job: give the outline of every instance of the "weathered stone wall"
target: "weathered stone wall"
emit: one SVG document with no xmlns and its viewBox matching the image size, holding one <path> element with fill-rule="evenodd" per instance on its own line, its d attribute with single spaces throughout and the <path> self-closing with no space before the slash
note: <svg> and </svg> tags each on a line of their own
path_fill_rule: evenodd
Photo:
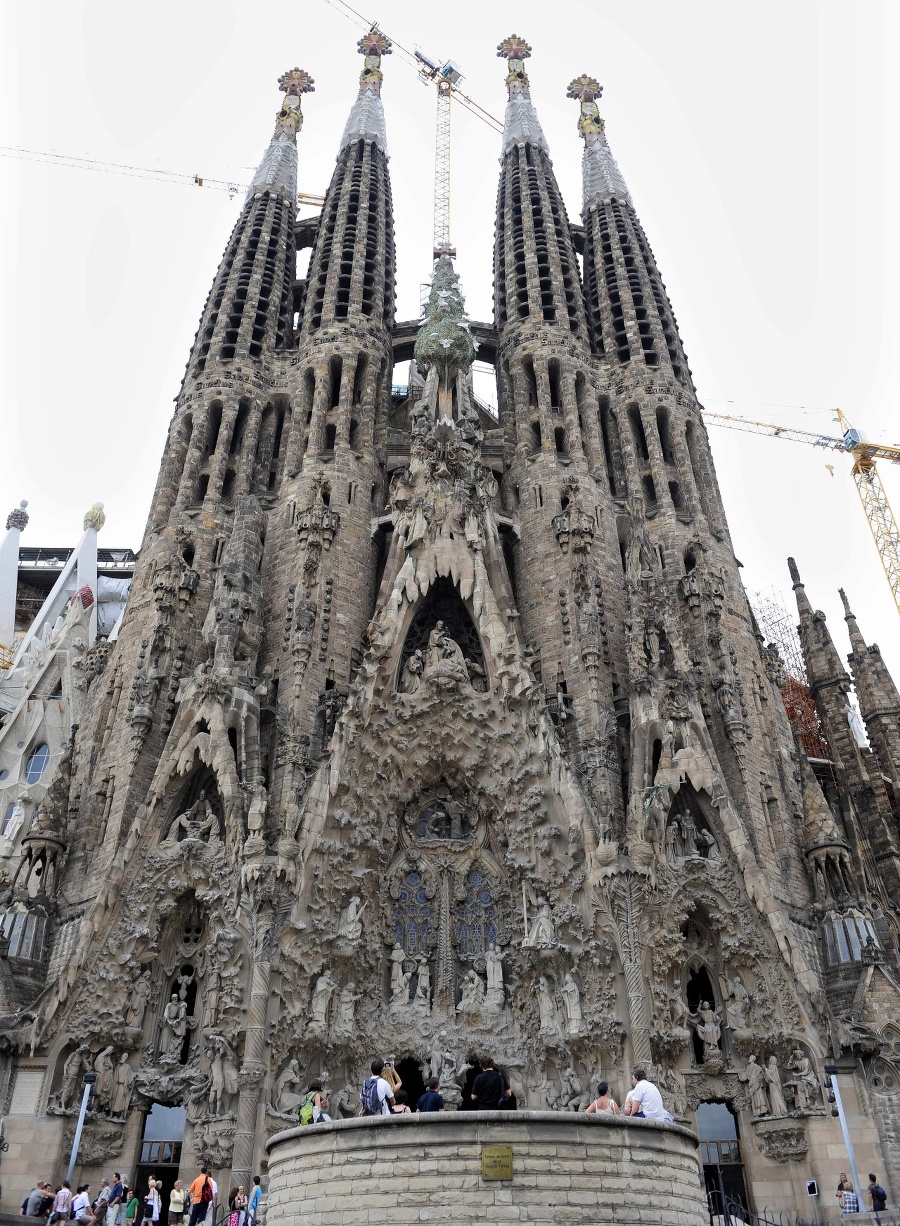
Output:
<svg viewBox="0 0 900 1226">
<path fill-rule="evenodd" d="M 297 1226 L 329 1226 L 340 1223 L 465 1222 L 594 1223 L 645 1222 L 660 1226 L 699 1226 L 709 1220 L 698 1172 L 695 1135 L 681 1127 L 607 1116 L 578 1116 L 540 1111 L 503 1114 L 484 1112 L 362 1118 L 283 1132 L 269 1140 L 268 1226 L 289 1221 Z M 480 1153 L 485 1145 L 509 1145 L 513 1153 L 512 1181 L 484 1180 Z"/>
</svg>

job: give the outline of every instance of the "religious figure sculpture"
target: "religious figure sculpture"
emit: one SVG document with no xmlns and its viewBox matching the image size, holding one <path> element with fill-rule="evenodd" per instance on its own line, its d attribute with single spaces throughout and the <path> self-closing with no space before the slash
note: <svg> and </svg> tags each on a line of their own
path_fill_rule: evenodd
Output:
<svg viewBox="0 0 900 1226">
<path fill-rule="evenodd" d="M 328 1008 L 332 997 L 338 986 L 327 967 L 318 978 L 313 989 L 310 1010 L 310 1030 L 321 1034 L 326 1028 Z"/>
<path fill-rule="evenodd" d="M 212 1115 L 221 1117 L 227 1105 L 226 1100 L 238 1092 L 238 1069 L 234 1052 L 226 1038 L 220 1033 L 214 1033 L 209 1036 L 209 1046 L 207 1050 L 210 1062 L 209 1110 Z"/>
<path fill-rule="evenodd" d="M 726 1007 L 726 1016 L 728 1025 L 734 1030 L 748 1030 L 748 1022 L 746 1016 L 746 1010 L 750 1002 L 750 997 L 739 976 L 736 975 L 726 981 L 728 996 Z"/>
<path fill-rule="evenodd" d="M 580 990 L 570 970 L 565 973 L 561 993 L 567 1019 L 567 1030 L 570 1035 L 576 1035 L 581 1033 L 583 1018 Z"/>
<path fill-rule="evenodd" d="M 746 1081 L 751 1099 L 751 1107 L 754 1118 L 758 1118 L 769 1114 L 769 1098 L 767 1090 L 767 1071 L 757 1063 L 755 1055 L 751 1054 L 748 1058 L 747 1068 L 741 1079 Z"/>
<path fill-rule="evenodd" d="M 720 1056 L 719 1042 L 721 1035 L 721 1026 L 719 1014 L 708 1001 L 701 1001 L 696 1014 L 689 1014 L 690 1019 L 703 1045 L 703 1059 L 705 1063 L 712 1057 Z"/>
<path fill-rule="evenodd" d="M 425 665 L 424 655 L 421 649 L 416 649 L 409 658 L 404 666 L 401 676 L 399 690 L 405 694 L 413 694 L 418 690 Z"/>
<path fill-rule="evenodd" d="M 161 1056 L 176 1060 L 180 1059 L 183 1043 L 188 1031 L 187 1012 L 187 1007 L 185 1002 L 181 1000 L 177 994 L 173 993 L 163 1012 L 163 1025 L 161 1039 Z"/>
<path fill-rule="evenodd" d="M 89 1052 L 87 1045 L 82 1044 L 68 1056 L 63 1067 L 63 1074 L 59 1097 L 59 1107 L 64 1112 L 77 1105 L 82 1075 Z"/>
<path fill-rule="evenodd" d="M 559 1036 L 559 1020 L 556 1001 L 548 980 L 545 975 L 539 978 L 538 993 L 538 1003 L 540 1022 L 540 1033 L 546 1035 Z"/>
<path fill-rule="evenodd" d="M 474 969 L 470 969 L 464 976 L 462 982 L 462 993 L 460 1001 L 456 1008 L 456 1013 L 479 1012 L 484 1004 L 485 994 L 484 984 L 480 977 Z"/>
<path fill-rule="evenodd" d="M 784 1117 L 789 1115 L 784 1097 L 780 1074 L 776 1057 L 772 1055 L 768 1060 L 765 1071 L 770 1103 L 770 1114 L 775 1117 Z"/>
<path fill-rule="evenodd" d="M 94 1087 L 94 1091 L 99 1111 L 109 1111 L 111 1105 L 114 1086 L 114 1067 L 111 1055 L 113 1048 L 110 1044 L 98 1054 L 93 1062 L 94 1072 L 98 1075 Z"/>
<path fill-rule="evenodd" d="M 461 682 L 468 684 L 469 675 L 464 656 L 460 646 L 447 632 L 444 622 L 439 620 L 429 635 L 423 678 L 451 684 Z"/>
<path fill-rule="evenodd" d="M 126 1027 L 141 1027 L 152 990 L 149 970 L 146 970 L 139 975 L 130 988 L 124 1010 L 124 1020 Z"/>
<path fill-rule="evenodd" d="M 355 1029 L 354 1016 L 355 1003 L 362 997 L 355 992 L 355 982 L 351 980 L 341 989 L 337 1004 L 335 1022 L 335 1033 L 342 1035 L 352 1035 Z"/>
<path fill-rule="evenodd" d="M 485 954 L 487 989 L 485 1001 L 486 1007 L 493 1009 L 502 1008 L 505 996 L 503 978 L 503 969 L 502 954 L 495 944 L 490 943 Z"/>
<path fill-rule="evenodd" d="M 188 810 L 177 817 L 166 837 L 165 842 L 195 840 L 205 842 L 209 842 L 217 837 L 217 819 L 204 794 Z"/>
<path fill-rule="evenodd" d="M 417 977 L 415 997 L 413 1003 L 416 1007 L 428 1009 L 430 1005 L 431 986 L 430 967 L 427 959 L 424 955 L 420 955 L 417 961 Z"/>
<path fill-rule="evenodd" d="M 276 1080 L 273 1093 L 273 1103 L 276 1113 L 284 1115 L 293 1115 L 298 1109 L 302 1101 L 302 1095 L 296 1093 L 296 1087 L 301 1083 L 301 1075 L 298 1061 L 295 1057 L 288 1064 Z"/>
<path fill-rule="evenodd" d="M 361 916 L 367 904 L 361 904 L 359 896 L 354 895 L 341 913 L 338 925 L 338 936 L 347 942 L 356 943 L 361 939 L 362 931 Z"/>
<path fill-rule="evenodd" d="M 544 899 L 539 904 L 537 914 L 531 926 L 528 937 L 522 944 L 527 947 L 538 948 L 550 948 L 556 944 L 556 936 L 549 903 Z"/>
<path fill-rule="evenodd" d="M 406 955 L 399 943 L 395 943 L 389 958 L 391 966 L 391 1004 L 408 1003 L 408 989 L 411 976 L 410 972 L 405 971 Z"/>
<path fill-rule="evenodd" d="M 809 1111 L 813 1097 L 817 1092 L 819 1087 L 818 1078 L 809 1059 L 802 1049 L 798 1048 L 793 1051 L 787 1068 L 796 1074 L 786 1084 L 792 1087 L 794 1096 L 794 1106 L 797 1111 Z"/>
<path fill-rule="evenodd" d="M 130 1105 L 133 1087 L 136 1075 L 130 1066 L 127 1052 L 123 1052 L 114 1069 L 113 1076 L 110 1110 L 112 1116 L 119 1119 L 124 1119 Z"/>
<path fill-rule="evenodd" d="M 589 1090 L 585 1090 L 584 1084 L 574 1067 L 571 1063 L 561 1074 L 561 1092 L 557 1102 L 561 1109 L 577 1112 L 585 1109 L 589 1104 L 591 1096 Z"/>
</svg>

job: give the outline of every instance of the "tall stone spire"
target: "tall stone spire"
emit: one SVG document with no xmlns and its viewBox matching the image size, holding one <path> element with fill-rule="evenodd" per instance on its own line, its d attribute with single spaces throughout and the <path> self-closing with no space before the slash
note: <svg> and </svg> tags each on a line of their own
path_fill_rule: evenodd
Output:
<svg viewBox="0 0 900 1226">
<path fill-rule="evenodd" d="M 867 645 L 861 633 L 845 593 L 841 588 L 840 594 L 844 608 L 852 650 L 848 657 L 861 711 L 871 745 L 883 774 L 890 779 L 895 797 L 900 798 L 900 694 L 885 664 L 877 644 Z"/>
<path fill-rule="evenodd" d="M 211 358 L 223 360 L 257 359 L 288 344 L 292 329 L 292 286 L 295 264 L 293 227 L 296 208 L 297 157 L 296 138 L 302 124 L 301 95 L 314 89 L 313 79 L 305 71 L 295 68 L 283 74 L 277 83 L 286 96 L 277 115 L 275 130 L 257 170 L 207 300 L 188 366 L 188 377 L 204 373 Z"/>
<path fill-rule="evenodd" d="M 578 128 L 585 143 L 583 158 L 583 217 L 585 228 L 584 269 L 587 303 L 595 349 L 610 362 L 627 366 L 633 363 L 636 376 L 645 367 L 660 367 L 671 372 L 679 384 L 692 389 L 691 378 L 673 312 L 651 250 L 636 213 L 624 179 L 608 145 L 597 102 L 603 90 L 596 79 L 584 73 L 570 83 L 567 93 L 580 104 Z"/>
<path fill-rule="evenodd" d="M 333 323 L 349 319 L 366 320 L 379 329 L 393 324 L 395 287 L 395 260 L 391 192 L 387 166 L 385 121 L 381 97 L 381 57 L 391 53 L 391 39 L 374 29 L 357 42 L 359 53 L 365 57 L 359 87 L 341 139 L 336 166 L 327 194 L 309 268 L 307 296 L 302 322 L 301 341 Z"/>
<path fill-rule="evenodd" d="M 530 95 L 530 82 L 524 67 L 524 61 L 531 56 L 532 48 L 526 41 L 513 34 L 498 45 L 497 56 L 507 59 L 509 72 L 506 79 L 508 98 L 504 122 L 503 147 L 504 154 L 515 145 L 531 144 L 549 154 L 548 147 Z"/>
</svg>

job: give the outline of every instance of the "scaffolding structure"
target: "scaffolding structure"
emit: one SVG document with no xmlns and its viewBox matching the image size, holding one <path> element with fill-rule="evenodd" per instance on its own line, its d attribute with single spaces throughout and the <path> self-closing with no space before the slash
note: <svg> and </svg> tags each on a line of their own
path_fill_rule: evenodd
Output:
<svg viewBox="0 0 900 1226">
<path fill-rule="evenodd" d="M 781 593 L 775 587 L 750 595 L 750 603 L 760 631 L 768 647 L 776 649 L 783 665 L 783 678 L 779 687 L 787 715 L 795 736 L 808 758 L 823 761 L 830 761 L 831 755 L 810 689 L 796 624 L 797 614 L 789 612 Z"/>
</svg>

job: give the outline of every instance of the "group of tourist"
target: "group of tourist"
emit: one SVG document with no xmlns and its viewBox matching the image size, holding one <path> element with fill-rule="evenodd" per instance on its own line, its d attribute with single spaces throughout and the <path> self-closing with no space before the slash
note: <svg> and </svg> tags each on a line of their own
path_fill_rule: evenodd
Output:
<svg viewBox="0 0 900 1226">
<path fill-rule="evenodd" d="M 442 1111 L 446 1108 L 439 1077 L 433 1075 L 427 1080 L 425 1090 L 413 1109 L 392 1060 L 375 1059 L 371 1065 L 371 1075 L 365 1080 L 359 1095 L 359 1113 L 363 1115 L 383 1115 Z M 645 1067 L 637 1064 L 632 1071 L 632 1086 L 621 1108 L 613 1099 L 607 1081 L 599 1081 L 596 1098 L 589 1102 L 581 1102 L 586 1113 L 604 1113 L 671 1122 L 673 1118 L 666 1109 L 659 1088 L 648 1079 Z M 515 1095 L 506 1074 L 497 1069 L 492 1058 L 483 1056 L 478 1063 L 478 1070 L 466 1095 L 466 1106 L 476 1110 L 515 1110 L 517 1106 Z M 300 1125 L 330 1122 L 329 1107 L 322 1080 L 311 1080 L 299 1108 Z"/>
<path fill-rule="evenodd" d="M 860 1212 L 859 1198 L 853 1185 L 848 1178 L 845 1172 L 841 1172 L 837 1188 L 836 1196 L 841 1206 L 841 1216 L 855 1214 Z M 878 1213 L 885 1210 L 887 1202 L 887 1194 L 885 1190 L 879 1183 L 875 1174 L 868 1174 L 868 1185 L 866 1192 L 869 1198 L 871 1211 Z"/>
<path fill-rule="evenodd" d="M 50 1223 L 73 1220 L 81 1226 L 137 1226 L 138 1221 L 149 1224 L 159 1223 L 162 1214 L 163 1185 L 150 1175 L 146 1191 L 139 1196 L 135 1189 L 128 1189 L 120 1173 L 115 1173 L 112 1183 L 101 1178 L 97 1197 L 91 1198 L 91 1184 L 79 1184 L 74 1195 L 67 1179 L 56 1190 L 47 1182 L 39 1181 L 22 1205 L 22 1215 L 49 1219 Z M 218 1200 L 218 1186 L 206 1168 L 202 1168 L 187 1190 L 180 1179 L 175 1181 L 168 1198 L 167 1226 L 189 1226 L 197 1226 L 205 1221 L 211 1207 L 215 1218 L 215 1206 Z M 250 1196 L 242 1185 L 232 1187 L 228 1197 L 229 1218 L 227 1226 L 254 1226 L 262 1194 L 260 1176 L 255 1176 Z"/>
</svg>

